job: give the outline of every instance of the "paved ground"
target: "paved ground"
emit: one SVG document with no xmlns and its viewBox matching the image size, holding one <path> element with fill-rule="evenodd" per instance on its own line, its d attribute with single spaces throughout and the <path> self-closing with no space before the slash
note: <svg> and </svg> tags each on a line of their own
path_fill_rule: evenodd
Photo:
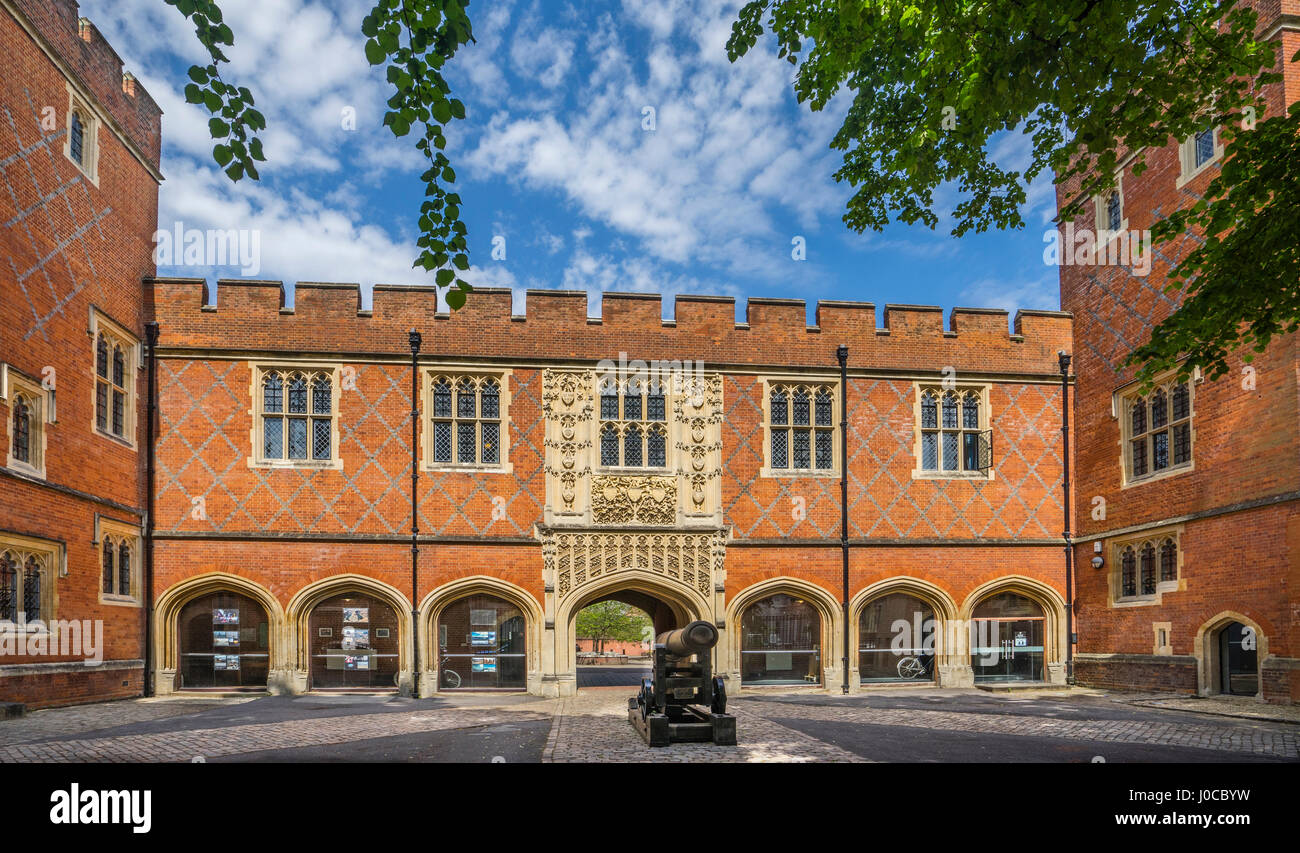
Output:
<svg viewBox="0 0 1300 853">
<path fill-rule="evenodd" d="M 643 678 L 649 677 L 651 673 L 649 665 L 644 663 L 633 664 L 609 664 L 582 666 L 577 666 L 577 683 L 579 688 L 594 687 L 630 687 L 633 693 L 640 687 Z"/>
<path fill-rule="evenodd" d="M 927 688 L 884 690 L 848 697 L 803 691 L 747 692 L 732 700 L 741 744 L 734 748 L 690 743 L 650 751 L 626 721 L 627 687 L 583 689 L 577 696 L 558 701 L 518 695 L 463 694 L 450 698 L 415 700 L 384 696 L 311 694 L 297 697 L 177 698 L 134 700 L 34 712 L 21 719 L 0 722 L 0 762 L 278 761 L 529 762 L 856 762 L 863 761 L 1088 762 L 1300 762 L 1300 726 L 1284 722 L 1220 717 L 1150 706 L 1151 699 L 1090 691 L 1012 695 Z"/>
</svg>

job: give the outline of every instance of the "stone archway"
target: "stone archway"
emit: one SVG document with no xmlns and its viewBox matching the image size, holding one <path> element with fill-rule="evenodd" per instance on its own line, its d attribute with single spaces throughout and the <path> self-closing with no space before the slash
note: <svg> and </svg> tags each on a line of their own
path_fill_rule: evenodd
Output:
<svg viewBox="0 0 1300 853">
<path fill-rule="evenodd" d="M 498 597 L 518 607 L 525 617 L 526 623 L 527 692 L 536 695 L 541 694 L 541 658 L 543 613 L 535 597 L 523 588 L 503 580 L 485 575 L 476 575 L 458 579 L 438 587 L 426 595 L 419 609 L 420 641 L 420 695 L 428 698 L 439 692 L 436 632 L 439 617 L 447 607 L 470 596 L 484 594 Z"/>
<path fill-rule="evenodd" d="M 733 627 L 725 643 L 725 654 L 723 670 L 728 689 L 737 691 L 741 688 L 742 658 L 742 622 L 745 611 L 752 605 L 771 596 L 785 594 L 800 597 L 808 602 L 815 608 L 820 619 L 821 679 L 820 689 L 838 693 L 842 685 L 843 629 L 841 604 L 829 591 L 813 583 L 792 577 L 778 577 L 754 584 L 741 591 L 727 605 L 727 623 Z"/>
<path fill-rule="evenodd" d="M 368 576 L 346 573 L 320 579 L 307 585 L 294 594 L 286 609 L 286 649 L 289 654 L 293 692 L 302 693 L 310 690 L 310 617 L 317 605 L 333 597 L 351 592 L 373 596 L 393 609 L 400 637 L 398 645 L 397 689 L 404 694 L 410 695 L 413 671 L 411 642 L 412 636 L 410 601 L 397 588 Z"/>
<path fill-rule="evenodd" d="M 1063 596 L 1053 587 L 1041 581 L 1020 575 L 998 577 L 975 588 L 965 599 L 959 612 L 958 625 L 968 629 L 951 631 L 954 648 L 952 654 L 965 656 L 969 668 L 970 652 L 970 638 L 969 627 L 972 623 L 975 610 L 982 601 L 1003 593 L 1012 593 L 1025 597 L 1042 609 L 1045 624 L 1043 659 L 1045 681 L 1055 684 L 1066 684 L 1065 662 L 1066 634 L 1065 603 Z"/>
<path fill-rule="evenodd" d="M 1221 673 L 1222 663 L 1219 640 L 1221 632 L 1234 623 L 1238 623 L 1252 629 L 1255 635 L 1256 653 L 1260 674 L 1256 698 L 1263 699 L 1263 682 L 1262 673 L 1263 663 L 1269 653 L 1268 636 L 1258 622 L 1245 615 L 1235 611 L 1222 611 L 1201 625 L 1194 640 L 1194 655 L 1197 661 L 1198 695 L 1205 697 L 1224 693 Z"/>
<path fill-rule="evenodd" d="M 957 619 L 958 607 L 946 590 L 929 581 L 908 576 L 896 576 L 876 582 L 859 591 L 850 601 L 850 689 L 857 690 L 862 686 L 858 650 L 861 646 L 860 629 L 864 608 L 885 596 L 897 594 L 912 596 L 932 609 L 936 623 L 934 632 L 935 676 L 933 683 L 941 687 L 971 686 L 970 662 L 957 652 L 950 627 Z"/>
<path fill-rule="evenodd" d="M 277 694 L 293 691 L 291 658 L 286 641 L 286 620 L 284 610 L 274 595 L 258 583 L 230 573 L 214 572 L 188 578 L 171 586 L 160 595 L 154 604 L 153 618 L 156 629 L 153 641 L 153 674 L 155 695 L 166 695 L 175 692 L 180 659 L 178 620 L 185 605 L 203 596 L 215 593 L 228 592 L 246 596 L 260 604 L 265 611 L 270 627 L 267 691 Z"/>
</svg>

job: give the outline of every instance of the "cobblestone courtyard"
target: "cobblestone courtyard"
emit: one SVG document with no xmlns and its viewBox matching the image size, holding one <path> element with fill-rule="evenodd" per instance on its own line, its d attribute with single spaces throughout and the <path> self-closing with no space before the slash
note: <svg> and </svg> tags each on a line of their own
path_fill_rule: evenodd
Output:
<svg viewBox="0 0 1300 853">
<path fill-rule="evenodd" d="M 513 695 L 477 694 L 417 701 L 386 696 L 331 695 L 142 699 L 34 712 L 23 718 L 0 722 L 0 762 L 381 761 L 628 762 L 1103 761 L 1179 762 L 1300 761 L 1300 726 L 1288 722 L 1218 716 L 1164 708 L 1149 698 L 1078 691 L 1021 696 L 945 690 L 888 690 L 850 697 L 807 692 L 746 693 L 732 701 L 741 743 L 733 748 L 694 743 L 653 750 L 645 747 L 626 720 L 626 687 L 582 689 L 577 696 L 559 700 Z"/>
</svg>

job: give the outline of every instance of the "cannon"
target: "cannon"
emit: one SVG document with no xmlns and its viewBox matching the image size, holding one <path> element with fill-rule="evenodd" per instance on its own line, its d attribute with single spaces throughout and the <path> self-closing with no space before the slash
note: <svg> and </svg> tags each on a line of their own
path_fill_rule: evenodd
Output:
<svg viewBox="0 0 1300 853">
<path fill-rule="evenodd" d="M 718 628 L 706 621 L 694 621 L 682 628 L 658 634 L 652 649 L 652 677 L 644 679 L 639 694 L 629 699 L 628 710 L 629 720 L 650 747 L 660 747 L 683 742 L 710 742 L 720 745 L 737 744 L 735 717 L 726 713 L 726 694 L 723 679 L 712 674 L 711 653 L 719 638 Z"/>
</svg>

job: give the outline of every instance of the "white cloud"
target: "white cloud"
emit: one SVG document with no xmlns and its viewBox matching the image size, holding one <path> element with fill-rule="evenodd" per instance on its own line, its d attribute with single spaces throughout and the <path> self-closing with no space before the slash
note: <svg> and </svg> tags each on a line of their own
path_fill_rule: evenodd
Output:
<svg viewBox="0 0 1300 853">
<path fill-rule="evenodd" d="M 1001 308 L 1013 313 L 1018 309 L 1059 310 L 1059 280 L 1054 267 L 1040 279 L 1010 282 L 985 278 L 968 286 L 961 292 L 963 306 Z"/>
</svg>

